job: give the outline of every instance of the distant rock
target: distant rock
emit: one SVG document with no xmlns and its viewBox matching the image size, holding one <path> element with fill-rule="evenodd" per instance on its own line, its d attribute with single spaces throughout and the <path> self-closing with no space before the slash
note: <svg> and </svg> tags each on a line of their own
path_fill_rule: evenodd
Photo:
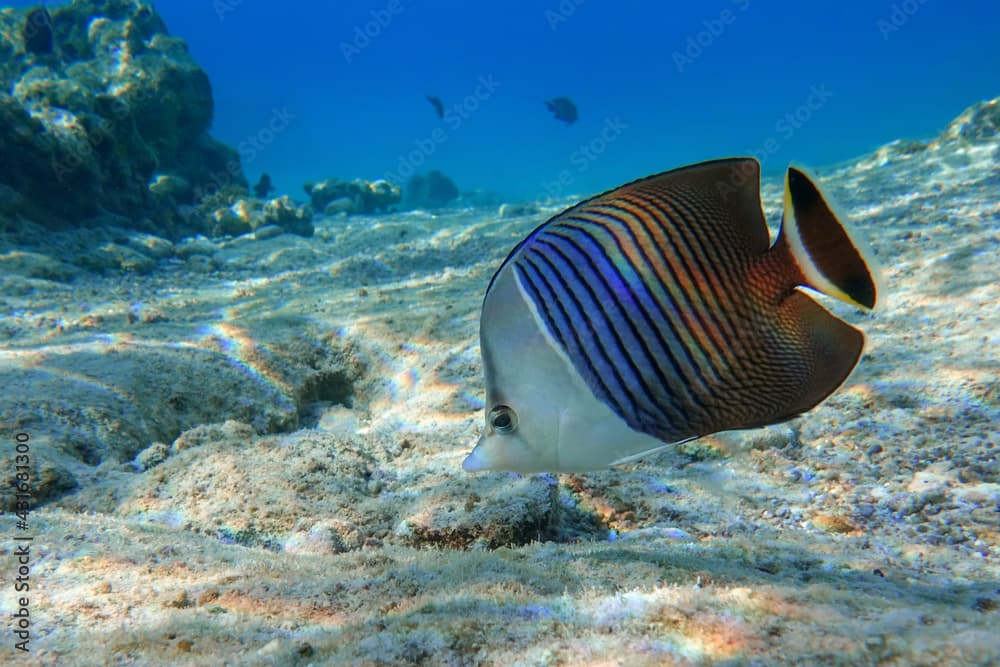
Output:
<svg viewBox="0 0 1000 667">
<path fill-rule="evenodd" d="M 172 239 L 207 230 L 208 217 L 184 217 L 177 212 L 178 204 L 189 204 L 226 186 L 247 187 L 237 152 L 207 135 L 213 115 L 213 97 L 208 77 L 193 59 L 182 40 L 169 36 L 162 19 L 141 0 L 76 0 L 68 5 L 43 9 L 0 11 L 0 141 L 0 183 L 34 204 L 20 215 L 51 229 L 73 228 L 106 213 L 126 219 L 131 227 Z"/>
<path fill-rule="evenodd" d="M 533 204 L 514 204 L 504 203 L 499 207 L 498 212 L 499 217 L 506 218 L 518 217 L 538 214 L 539 210 L 537 206 Z"/>
<path fill-rule="evenodd" d="M 211 229 L 212 237 L 225 236 L 238 236 L 252 231 L 250 218 L 246 200 L 241 200 L 229 207 L 217 209 L 213 214 L 214 225 Z"/>
<path fill-rule="evenodd" d="M 459 197 L 459 190 L 451 179 L 439 171 L 435 170 L 425 175 L 417 174 L 410 178 L 405 188 L 405 204 L 412 208 L 418 208 L 431 209 L 444 207 Z"/>
<path fill-rule="evenodd" d="M 194 192 L 192 186 L 186 180 L 179 176 L 167 174 L 156 174 L 148 186 L 150 191 L 157 195 L 171 199 L 177 203 L 186 204 L 193 203 Z"/>
<path fill-rule="evenodd" d="M 255 221 L 254 228 L 258 231 L 260 227 L 271 225 L 278 226 L 286 232 L 306 237 L 312 236 L 314 231 L 312 223 L 313 213 L 310 207 L 296 204 L 286 195 L 269 200 L 264 203 L 259 221 Z"/>
<path fill-rule="evenodd" d="M 134 249 L 126 244 L 112 242 L 95 248 L 80 257 L 78 263 L 89 270 L 99 273 L 105 273 L 109 271 L 120 271 L 147 274 L 151 272 L 156 265 L 156 260 L 149 255 Z"/>
<path fill-rule="evenodd" d="M 330 216 L 341 214 L 349 214 L 353 212 L 355 208 L 354 201 L 347 197 L 340 197 L 328 203 L 324 209 L 324 214 Z"/>
<path fill-rule="evenodd" d="M 18 275 L 30 278 L 36 278 L 58 282 L 66 282 L 75 277 L 78 271 L 74 266 L 59 261 L 48 255 L 35 252 L 23 251 L 11 251 L 0 255 L 0 274 L 5 276 Z"/>
<path fill-rule="evenodd" d="M 187 238 L 177 246 L 176 251 L 177 256 L 182 259 L 187 259 L 193 256 L 211 256 L 220 249 L 217 244 L 202 236 Z"/>
<path fill-rule="evenodd" d="M 158 260 L 173 257 L 175 254 L 175 248 L 174 244 L 167 240 L 153 235 L 140 232 L 130 232 L 127 237 L 125 243 L 129 248 Z"/>
<path fill-rule="evenodd" d="M 216 223 L 212 231 L 214 236 L 226 235 L 237 236 L 255 231 L 266 226 L 276 226 L 287 232 L 307 237 L 312 236 L 314 229 L 312 223 L 313 214 L 310 207 L 294 204 L 287 195 L 267 201 L 250 198 L 242 198 L 227 207 L 217 209 L 212 213 Z"/>
<path fill-rule="evenodd" d="M 14 235 L 0 234 L 0 246 L 10 250 L 0 251 L 0 275 L 17 275 L 29 278 L 38 278 L 55 282 L 71 282 L 80 276 L 79 268 L 94 273 L 124 272 L 149 273 L 160 263 L 176 257 L 178 252 L 173 243 L 166 239 L 152 234 L 124 227 L 129 221 L 119 217 L 106 215 L 86 220 L 81 227 L 54 232 L 26 220 L 19 220 L 19 233 Z M 140 219 L 139 224 L 151 226 Z"/>
<path fill-rule="evenodd" d="M 254 230 L 253 237 L 258 240 L 265 240 L 279 236 L 286 231 L 277 225 L 271 224 L 267 224 Z"/>
<path fill-rule="evenodd" d="M 334 178 L 329 178 L 316 183 L 308 183 L 304 185 L 305 192 L 309 195 L 313 208 L 328 215 L 339 213 L 358 214 L 369 214 L 386 211 L 401 200 L 401 192 L 399 186 L 384 180 L 369 181 L 362 179 L 347 181 Z"/>
</svg>

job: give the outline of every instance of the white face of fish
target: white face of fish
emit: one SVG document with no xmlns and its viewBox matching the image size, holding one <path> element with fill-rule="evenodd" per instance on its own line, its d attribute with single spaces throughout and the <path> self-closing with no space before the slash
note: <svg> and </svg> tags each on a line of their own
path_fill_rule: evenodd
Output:
<svg viewBox="0 0 1000 667">
<path fill-rule="evenodd" d="M 486 378 L 486 422 L 484 432 L 476 447 L 462 465 L 465 470 L 507 470 L 521 472 L 550 471 L 555 463 L 559 439 L 559 412 L 551 394 L 550 381 L 553 374 L 558 374 L 563 363 L 555 353 L 538 327 L 517 285 L 512 269 L 508 266 L 497 277 L 484 307 L 481 325 L 481 347 Z"/>
<path fill-rule="evenodd" d="M 497 276 L 484 307 L 481 325 L 481 345 L 487 386 L 485 430 L 476 447 L 463 463 L 465 471 L 504 470 L 518 472 L 578 472 L 603 469 L 625 457 L 665 446 L 659 440 L 632 430 L 604 404 L 598 401 L 540 325 L 518 284 L 512 268 L 508 266 Z"/>
</svg>

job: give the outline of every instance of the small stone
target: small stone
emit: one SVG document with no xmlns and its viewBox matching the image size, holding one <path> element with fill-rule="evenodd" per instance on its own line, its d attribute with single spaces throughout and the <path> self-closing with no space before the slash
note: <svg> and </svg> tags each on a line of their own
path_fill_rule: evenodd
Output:
<svg viewBox="0 0 1000 667">
<path fill-rule="evenodd" d="M 330 216 L 341 214 L 349 214 L 355 211 L 354 201 L 346 197 L 342 197 L 333 200 L 326 205 L 323 210 L 324 214 Z"/>
<path fill-rule="evenodd" d="M 186 590 L 182 590 L 178 594 L 171 598 L 168 598 L 164 603 L 164 607 L 177 608 L 186 608 L 194 605 L 193 604 Z"/>
<path fill-rule="evenodd" d="M 282 651 L 284 642 L 281 638 L 275 638 L 260 648 L 257 652 L 258 655 L 263 656 L 271 656 L 277 654 Z"/>
<path fill-rule="evenodd" d="M 186 269 L 191 272 L 200 273 L 210 273 L 214 271 L 218 268 L 217 264 L 213 258 L 200 254 L 189 257 L 185 264 Z"/>
<path fill-rule="evenodd" d="M 168 458 L 170 454 L 170 448 L 167 444 L 160 442 L 155 442 L 150 446 L 136 455 L 135 460 L 136 467 L 141 471 L 145 471 L 160 464 Z"/>
<path fill-rule="evenodd" d="M 63 282 L 70 280 L 80 272 L 70 265 L 43 254 L 27 251 L 13 251 L 0 255 L 0 273 L 7 275 L 13 274 L 31 278 L 35 278 Z"/>
<path fill-rule="evenodd" d="M 231 208 L 218 209 L 212 214 L 214 222 L 212 232 L 213 236 L 236 236 L 244 234 L 251 231 L 251 226 L 248 220 L 243 219 L 238 213 Z"/>
<path fill-rule="evenodd" d="M 973 609 L 980 612 L 985 613 L 995 611 L 998 607 L 997 601 L 988 597 L 978 597 L 973 604 Z"/>
<path fill-rule="evenodd" d="M 201 606 L 208 604 L 220 598 L 220 593 L 215 589 L 208 589 L 201 594 L 198 598 L 198 605 Z"/>
<path fill-rule="evenodd" d="M 157 174 L 149 184 L 148 189 L 156 195 L 170 198 L 177 202 L 184 203 L 190 203 L 193 195 L 193 190 L 190 183 L 185 179 L 175 175 L 167 174 Z"/>
<path fill-rule="evenodd" d="M 826 532 L 842 534 L 851 532 L 856 530 L 856 526 L 849 520 L 838 515 L 821 513 L 814 516 L 812 522 L 816 527 Z"/>
<path fill-rule="evenodd" d="M 498 213 L 499 217 L 504 218 L 523 217 L 521 216 L 535 215 L 539 212 L 537 207 L 533 204 L 514 204 L 504 203 L 499 208 Z"/>
<path fill-rule="evenodd" d="M 195 237 L 184 241 L 176 247 L 176 253 L 179 258 L 186 259 L 195 255 L 211 256 L 219 250 L 219 246 L 215 243 L 203 237 Z"/>
<path fill-rule="evenodd" d="M 127 246 L 116 243 L 109 243 L 92 250 L 79 259 L 79 263 L 85 267 L 100 273 L 111 271 L 126 271 L 141 274 L 151 273 L 157 262 L 149 256 L 136 251 Z"/>
<path fill-rule="evenodd" d="M 285 232 L 280 226 L 273 224 L 267 224 L 256 229 L 253 235 L 256 240 L 263 240 L 276 237 Z"/>
<path fill-rule="evenodd" d="M 126 239 L 126 246 L 137 252 L 144 254 L 155 259 L 165 259 L 174 256 L 175 252 L 175 248 L 174 244 L 167 240 L 154 235 L 137 232 L 131 232 Z"/>
</svg>

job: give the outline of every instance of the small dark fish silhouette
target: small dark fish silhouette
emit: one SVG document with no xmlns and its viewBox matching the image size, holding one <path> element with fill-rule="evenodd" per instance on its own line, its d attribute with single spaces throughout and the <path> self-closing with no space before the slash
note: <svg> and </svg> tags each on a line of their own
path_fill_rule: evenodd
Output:
<svg viewBox="0 0 1000 667">
<path fill-rule="evenodd" d="M 569 124 L 573 124 L 578 118 L 578 113 L 577 108 L 574 102 L 568 98 L 564 97 L 558 97 L 546 102 L 547 109 L 553 113 L 555 118 Z"/>
<path fill-rule="evenodd" d="M 260 178 L 255 186 L 253 186 L 253 190 L 256 197 L 263 199 L 272 191 L 276 189 L 273 187 L 269 174 L 265 172 L 261 174 Z"/>
<path fill-rule="evenodd" d="M 427 100 L 434 108 L 439 119 L 444 117 L 444 106 L 442 102 L 439 97 L 428 95 L 426 97 Z"/>
<path fill-rule="evenodd" d="M 53 26 L 51 16 L 45 7 L 39 7 L 30 11 L 27 15 L 22 35 L 26 51 L 37 54 L 50 54 L 53 50 Z"/>
</svg>

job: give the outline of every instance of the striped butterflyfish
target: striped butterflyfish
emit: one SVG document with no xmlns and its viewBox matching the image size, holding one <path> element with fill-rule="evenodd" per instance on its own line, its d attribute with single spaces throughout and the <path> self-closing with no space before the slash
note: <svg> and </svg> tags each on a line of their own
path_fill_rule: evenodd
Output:
<svg viewBox="0 0 1000 667">
<path fill-rule="evenodd" d="M 606 468 L 693 438 L 721 431 L 757 427 L 784 421 L 815 407 L 845 381 L 859 360 L 865 339 L 858 329 L 837 318 L 798 287 L 804 286 L 868 310 L 874 307 L 880 290 L 878 271 L 866 246 L 845 227 L 830 200 L 804 170 L 790 166 L 785 175 L 782 224 L 772 246 L 760 199 L 760 164 L 750 157 L 709 161 L 644 178 L 579 203 L 543 223 L 516 246 L 491 279 L 482 306 L 480 340 L 486 382 L 485 431 L 462 467 L 467 470 L 579 472 Z"/>
</svg>

